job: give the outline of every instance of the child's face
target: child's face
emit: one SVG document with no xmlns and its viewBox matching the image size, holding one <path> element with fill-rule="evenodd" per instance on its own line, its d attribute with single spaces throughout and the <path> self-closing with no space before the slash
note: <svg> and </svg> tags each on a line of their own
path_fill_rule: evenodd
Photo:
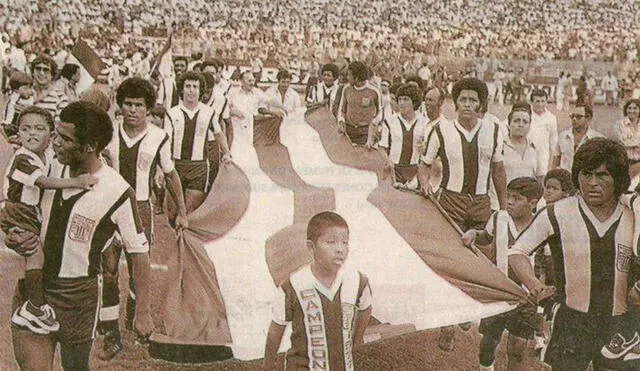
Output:
<svg viewBox="0 0 640 371">
<path fill-rule="evenodd" d="M 38 114 L 32 114 L 30 113 L 23 116 L 20 120 L 18 130 L 18 136 L 23 147 L 37 154 L 42 154 L 49 144 L 50 136 L 50 129 L 45 118 Z"/>
<path fill-rule="evenodd" d="M 349 247 L 349 232 L 347 228 L 336 226 L 328 228 L 320 235 L 315 243 L 312 241 L 308 241 L 308 245 L 312 250 L 314 262 L 317 265 L 328 270 L 337 271 L 344 263 L 348 255 Z"/>
<path fill-rule="evenodd" d="M 154 115 L 153 114 L 149 116 L 150 118 L 151 123 L 156 126 L 162 128 L 163 126 L 163 120 L 160 116 Z"/>
<path fill-rule="evenodd" d="M 507 190 L 507 211 L 510 216 L 514 219 L 520 219 L 527 216 L 532 214 L 533 208 L 535 204 L 534 200 L 529 200 L 524 196 L 516 192 Z"/>
<path fill-rule="evenodd" d="M 547 204 L 549 204 L 557 201 L 568 196 L 568 194 L 562 190 L 562 185 L 558 179 L 550 178 L 545 182 L 544 187 L 544 192 L 543 196 Z"/>
<path fill-rule="evenodd" d="M 28 85 L 23 85 L 19 87 L 17 91 L 21 98 L 26 99 L 30 98 L 33 94 L 33 89 Z"/>
</svg>

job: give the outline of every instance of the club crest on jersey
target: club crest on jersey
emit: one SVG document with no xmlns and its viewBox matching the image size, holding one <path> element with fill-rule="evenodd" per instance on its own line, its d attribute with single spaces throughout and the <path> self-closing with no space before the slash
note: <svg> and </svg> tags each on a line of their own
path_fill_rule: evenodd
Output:
<svg viewBox="0 0 640 371">
<path fill-rule="evenodd" d="M 617 244 L 617 248 L 616 267 L 618 271 L 628 273 L 630 269 L 631 263 L 633 259 L 633 250 L 631 247 L 621 244 Z"/>
<path fill-rule="evenodd" d="M 93 229 L 95 225 L 95 221 L 83 216 L 77 214 L 73 214 L 70 224 L 69 229 L 68 236 L 71 240 L 83 242 L 88 242 L 91 236 Z"/>
</svg>

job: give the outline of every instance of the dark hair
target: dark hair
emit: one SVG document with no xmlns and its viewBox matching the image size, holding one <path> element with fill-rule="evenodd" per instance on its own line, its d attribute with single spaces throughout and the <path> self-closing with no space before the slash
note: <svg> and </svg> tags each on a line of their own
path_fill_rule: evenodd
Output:
<svg viewBox="0 0 640 371">
<path fill-rule="evenodd" d="M 534 200 L 538 200 L 542 197 L 544 190 L 542 186 L 535 178 L 531 177 L 518 177 L 510 181 L 507 186 L 507 191 L 515 192 L 527 198 L 528 201 Z"/>
<path fill-rule="evenodd" d="M 354 61 L 349 64 L 348 69 L 352 74 L 355 80 L 364 81 L 366 81 L 368 76 L 368 69 L 366 65 L 362 62 L 358 61 Z"/>
<path fill-rule="evenodd" d="M 33 75 L 35 67 L 40 64 L 45 64 L 49 66 L 51 70 L 51 74 L 52 76 L 56 76 L 57 72 L 57 65 L 55 61 L 51 58 L 49 56 L 45 55 L 42 54 L 34 59 L 31 63 L 30 65 L 32 74 Z"/>
<path fill-rule="evenodd" d="M 206 94 L 210 98 L 213 91 L 213 88 L 215 84 L 215 77 L 213 73 L 209 72 L 201 72 L 202 76 L 205 82 L 204 87 L 200 89 L 202 90 L 201 99 L 204 99 Z M 204 101 L 203 101 L 203 103 L 208 103 Z"/>
<path fill-rule="evenodd" d="M 156 104 L 150 111 L 150 113 L 151 115 L 160 117 L 163 119 L 164 119 L 166 114 L 166 110 L 165 107 L 159 104 Z"/>
<path fill-rule="evenodd" d="M 628 108 L 631 104 L 635 104 L 639 109 L 640 107 L 640 99 L 634 98 L 635 99 L 631 99 L 624 104 L 623 109 L 623 113 L 624 117 L 627 117 L 628 113 L 627 112 Z"/>
<path fill-rule="evenodd" d="M 482 81 L 476 78 L 470 77 L 459 79 L 453 86 L 452 89 L 452 98 L 454 103 L 457 109 L 457 100 L 462 90 L 471 90 L 476 92 L 480 101 L 480 105 L 479 109 L 483 107 L 486 104 L 488 95 L 488 89 L 486 84 Z"/>
<path fill-rule="evenodd" d="M 214 67 L 214 70 L 217 70 L 218 68 L 216 63 L 215 60 L 211 59 L 206 59 L 205 61 L 201 63 L 200 67 L 201 71 L 203 71 L 208 67 Z"/>
<path fill-rule="evenodd" d="M 173 64 L 174 66 L 176 62 L 181 60 L 184 61 L 187 66 L 188 66 L 188 58 L 185 56 L 177 56 L 173 58 Z"/>
<path fill-rule="evenodd" d="M 614 180 L 615 192 L 616 196 L 620 196 L 630 186 L 629 166 L 629 162 L 625 148 L 620 144 L 612 140 L 604 138 L 593 138 L 587 140 L 584 144 L 579 147 L 575 154 L 572 169 L 572 180 L 575 188 L 579 189 L 579 175 L 582 170 L 594 170 L 599 166 L 604 165 L 612 176 Z"/>
<path fill-rule="evenodd" d="M 97 153 L 101 152 L 111 140 L 113 135 L 113 126 L 108 114 L 93 103 L 85 101 L 77 101 L 70 104 L 63 109 L 60 114 L 60 121 L 62 122 L 74 124 L 76 137 L 81 145 L 92 145 Z"/>
<path fill-rule="evenodd" d="M 125 98 L 144 98 L 146 108 L 148 109 L 152 108 L 156 100 L 156 96 L 155 89 L 151 83 L 147 80 L 139 77 L 132 77 L 124 80 L 117 89 L 116 96 L 116 102 L 121 108 Z"/>
<path fill-rule="evenodd" d="M 78 71 L 80 67 L 78 65 L 74 64 L 65 64 L 62 69 L 60 73 L 60 76 L 65 78 L 67 79 L 71 79 Z"/>
<path fill-rule="evenodd" d="M 508 123 L 510 124 L 512 117 L 514 113 L 519 111 L 522 112 L 526 112 L 531 118 L 532 111 L 531 106 L 529 103 L 525 102 L 518 102 L 514 103 L 510 112 L 508 115 Z"/>
<path fill-rule="evenodd" d="M 280 69 L 277 74 L 276 77 L 276 78 L 278 82 L 284 79 L 288 79 L 291 80 L 292 76 L 290 72 L 288 70 L 284 69 Z"/>
<path fill-rule="evenodd" d="M 33 79 L 28 75 L 26 73 L 19 72 L 15 72 L 10 75 L 9 85 L 11 90 L 16 90 L 20 88 L 21 86 L 30 85 L 33 83 Z"/>
<path fill-rule="evenodd" d="M 206 82 L 204 78 L 201 73 L 193 71 L 187 71 L 181 75 L 177 82 L 177 88 L 179 96 L 182 97 L 183 93 L 184 85 L 187 80 L 195 81 L 199 81 L 199 95 L 198 100 L 202 95 L 205 88 Z"/>
<path fill-rule="evenodd" d="M 328 63 L 328 64 L 323 65 L 321 69 L 321 74 L 326 71 L 327 71 L 331 72 L 334 79 L 337 79 L 339 76 L 339 70 L 338 66 L 332 63 Z"/>
<path fill-rule="evenodd" d="M 402 96 L 405 96 L 410 98 L 412 102 L 413 108 L 415 110 L 417 110 L 422 102 L 420 95 L 419 89 L 414 86 L 410 84 L 403 84 L 397 89 L 396 94 L 396 99 Z"/>
<path fill-rule="evenodd" d="M 548 97 L 548 95 L 546 91 L 541 89 L 533 89 L 530 95 L 530 100 L 533 101 L 534 97 L 541 97 L 545 98 L 545 101 Z"/>
<path fill-rule="evenodd" d="M 16 120 L 18 128 L 23 117 L 29 114 L 34 114 L 42 116 L 45 120 L 51 131 L 55 130 L 54 119 L 50 112 L 42 108 L 35 106 L 30 106 L 23 109 Z"/>
<path fill-rule="evenodd" d="M 421 91 L 423 88 L 423 80 L 417 75 L 413 74 L 408 76 L 405 78 L 405 84 L 408 83 L 412 82 L 416 84 L 417 84 L 417 86 Z"/>
<path fill-rule="evenodd" d="M 327 212 L 322 212 L 315 215 L 310 219 L 307 225 L 307 240 L 311 241 L 316 243 L 318 238 L 325 232 L 325 230 L 331 227 L 343 227 L 349 229 L 348 225 L 345 219 L 337 213 L 329 211 L 325 211 Z"/>
<path fill-rule="evenodd" d="M 562 191 L 567 193 L 572 194 L 575 190 L 572 180 L 571 174 L 568 170 L 561 168 L 556 168 L 547 172 L 544 178 L 544 184 L 551 179 L 555 179 L 560 183 Z"/>
<path fill-rule="evenodd" d="M 593 111 L 591 107 L 590 106 L 583 103 L 577 103 L 574 108 L 578 108 L 583 107 L 584 109 L 586 118 L 592 118 L 593 116 Z"/>
</svg>

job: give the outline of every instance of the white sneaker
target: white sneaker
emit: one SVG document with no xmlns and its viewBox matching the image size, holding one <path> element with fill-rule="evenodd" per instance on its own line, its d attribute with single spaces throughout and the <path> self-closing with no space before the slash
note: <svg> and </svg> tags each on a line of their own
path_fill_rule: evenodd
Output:
<svg viewBox="0 0 640 371">
<path fill-rule="evenodd" d="M 40 334 L 46 334 L 59 330 L 59 323 L 56 321 L 55 312 L 52 307 L 46 304 L 40 307 L 40 311 L 44 314 L 37 315 L 29 311 L 27 307 L 29 302 L 27 300 L 22 306 L 15 311 L 12 317 L 12 322 L 17 325 L 28 328 L 32 332 Z"/>
</svg>

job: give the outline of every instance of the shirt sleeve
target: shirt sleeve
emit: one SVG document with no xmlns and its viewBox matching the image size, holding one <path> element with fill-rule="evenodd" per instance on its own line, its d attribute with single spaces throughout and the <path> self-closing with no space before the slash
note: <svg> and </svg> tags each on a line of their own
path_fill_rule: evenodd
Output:
<svg viewBox="0 0 640 371">
<path fill-rule="evenodd" d="M 123 242 L 125 249 L 128 253 L 147 253 L 149 250 L 149 244 L 144 233 L 135 201 L 135 193 L 130 187 L 123 195 L 122 201 L 112 215 L 112 220 L 116 225 Z"/>
<path fill-rule="evenodd" d="M 498 210 L 491 215 L 491 216 L 487 222 L 487 223 L 484 230 L 489 236 L 494 237 L 495 235 L 495 226 L 496 220 L 498 216 Z"/>
<path fill-rule="evenodd" d="M 428 165 L 432 165 L 438 154 L 440 147 L 440 142 L 437 131 L 435 126 L 430 132 L 427 138 L 426 148 L 425 153 L 421 158 L 422 162 Z"/>
<path fill-rule="evenodd" d="M 28 156 L 22 154 L 15 157 L 10 176 L 10 178 L 19 183 L 29 187 L 36 187 L 35 183 L 38 178 L 46 175 L 38 166 L 33 164 L 30 160 Z"/>
<path fill-rule="evenodd" d="M 387 120 L 383 120 L 382 125 L 381 138 L 378 146 L 389 149 L 391 144 L 390 141 L 389 135 L 390 131 L 389 126 Z"/>
<path fill-rule="evenodd" d="M 539 247 L 543 246 L 554 233 L 548 214 L 550 208 L 546 208 L 537 215 L 532 222 L 520 235 L 516 240 L 512 248 L 508 250 L 508 255 L 532 255 Z"/>
<path fill-rule="evenodd" d="M 274 301 L 272 307 L 272 321 L 280 325 L 285 326 L 288 322 L 286 318 L 286 296 L 284 291 L 282 287 L 278 287 L 275 293 Z"/>
<path fill-rule="evenodd" d="M 174 162 L 172 158 L 171 146 L 171 142 L 169 137 L 167 133 L 164 141 L 162 143 L 159 150 L 159 163 L 162 170 L 165 174 L 172 172 L 175 168 Z"/>
</svg>

